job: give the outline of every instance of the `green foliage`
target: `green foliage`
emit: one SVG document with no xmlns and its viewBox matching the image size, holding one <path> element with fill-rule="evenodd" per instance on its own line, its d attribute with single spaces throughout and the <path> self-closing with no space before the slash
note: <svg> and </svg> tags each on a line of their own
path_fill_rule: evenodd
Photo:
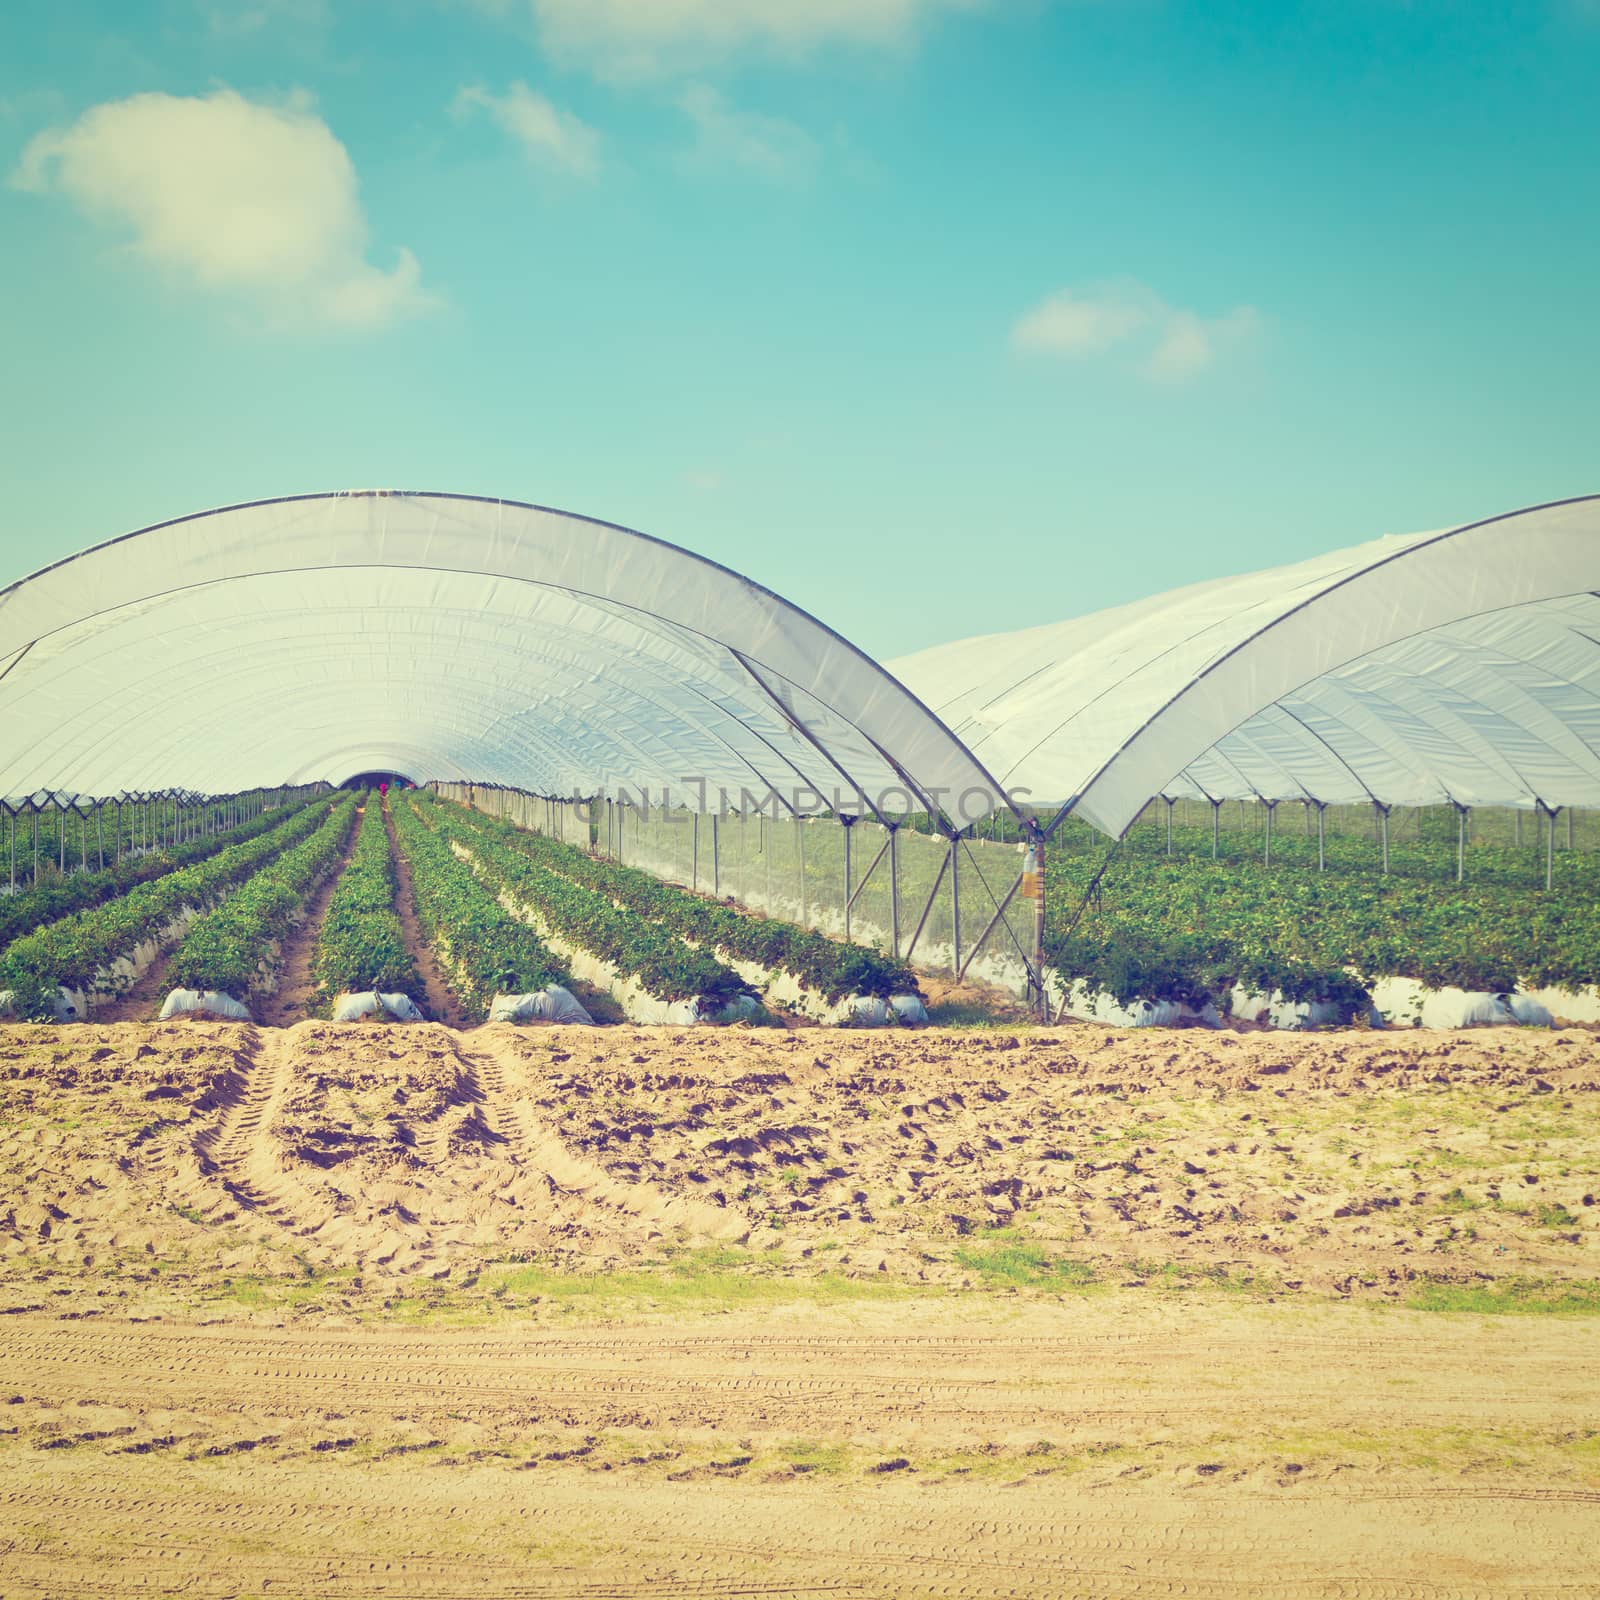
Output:
<svg viewBox="0 0 1600 1600">
<path fill-rule="evenodd" d="M 30 889 L 0 900 L 0 948 L 28 932 L 69 915 L 103 903 L 135 887 L 216 854 L 228 846 L 260 836 L 283 823 L 286 813 L 280 809 L 266 811 L 231 829 L 202 836 L 136 856 L 131 854 L 102 870 L 69 872 L 64 876 L 51 872 L 53 862 L 43 860 L 39 884 Z"/>
<path fill-rule="evenodd" d="M 553 932 L 604 961 L 625 978 L 637 977 L 650 995 L 670 1001 L 700 998 L 723 1005 L 740 995 L 753 992 L 749 984 L 707 952 L 691 948 L 674 932 L 618 906 L 608 895 L 551 870 L 517 847 L 531 837 L 500 826 L 479 828 L 477 816 L 462 807 L 408 794 L 405 800 L 418 806 L 441 838 L 457 840 L 472 851 L 487 879 L 533 909 Z"/>
<path fill-rule="evenodd" d="M 169 982 L 175 987 L 225 993 L 242 1000 L 259 984 L 268 946 L 287 932 L 308 890 L 322 877 L 346 843 L 355 811 L 354 794 L 343 796 L 315 834 L 254 874 L 240 889 L 190 927 L 169 968 Z"/>
<path fill-rule="evenodd" d="M 1275 833 L 1271 867 L 1243 852 L 1238 835 L 1223 835 L 1224 859 L 1210 860 L 1211 830 L 1175 829 L 1175 856 L 1166 857 L 1164 833 L 1141 824 L 1115 858 L 1071 939 L 1063 936 L 1110 847 L 1082 826 L 1063 828 L 1047 857 L 1047 957 L 1062 973 L 1131 997 L 1220 1002 L 1235 984 L 1295 1000 L 1334 1002 L 1347 1017 L 1363 1011 L 1364 989 L 1385 976 L 1413 977 L 1428 986 L 1504 992 L 1520 987 L 1581 986 L 1600 982 L 1600 859 L 1566 852 L 1554 893 L 1526 885 L 1527 852 L 1475 846 L 1470 869 L 1476 881 L 1456 885 L 1454 844 L 1429 839 L 1390 853 L 1404 871 L 1376 872 L 1372 845 L 1349 839 L 1328 840 L 1330 872 L 1316 872 L 1315 842 Z M 1524 881 L 1512 879 L 1512 858 Z"/>
<path fill-rule="evenodd" d="M 452 852 L 445 837 L 430 827 L 408 794 L 398 798 L 392 812 L 398 843 L 410 866 L 414 903 L 424 935 L 451 972 L 463 1006 L 471 1020 L 482 1020 L 495 993 L 528 994 L 571 980 L 564 963 L 546 948 L 533 929 L 506 911 L 466 864 Z"/>
<path fill-rule="evenodd" d="M 731 960 L 750 962 L 791 975 L 832 1002 L 856 994 L 882 997 L 920 993 L 910 967 L 861 945 L 841 943 L 782 920 L 755 917 L 674 887 L 641 870 L 597 860 L 560 841 L 527 832 L 462 807 L 450 807 L 452 822 L 504 851 L 521 856 L 666 931 Z"/>
<path fill-rule="evenodd" d="M 420 1003 L 425 990 L 409 951 L 395 904 L 397 886 L 382 809 L 374 796 L 369 796 L 354 852 L 331 897 L 312 961 L 312 971 L 325 995 L 374 991 L 401 993 Z"/>
<path fill-rule="evenodd" d="M 91 988 L 98 973 L 157 934 L 186 906 L 205 907 L 215 903 L 264 864 L 309 835 L 325 818 L 332 802 L 322 798 L 300 809 L 262 835 L 230 845 L 200 861 L 133 888 L 116 899 L 49 924 L 11 943 L 0 963 L 0 987 L 13 989 L 16 1014 L 30 1018 L 49 1018 L 58 988 Z"/>
</svg>

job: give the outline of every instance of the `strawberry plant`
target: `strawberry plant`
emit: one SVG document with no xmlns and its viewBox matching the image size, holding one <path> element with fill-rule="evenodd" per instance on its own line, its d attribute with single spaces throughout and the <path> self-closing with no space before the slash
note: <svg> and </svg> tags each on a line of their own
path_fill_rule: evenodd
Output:
<svg viewBox="0 0 1600 1600">
<path fill-rule="evenodd" d="M 382 810 L 375 797 L 369 796 L 352 856 L 331 897 L 312 960 L 312 970 L 326 998 L 342 993 L 374 991 L 403 994 L 420 1003 L 425 990 L 405 940 L 402 923 L 395 907 L 397 884 Z"/>
</svg>

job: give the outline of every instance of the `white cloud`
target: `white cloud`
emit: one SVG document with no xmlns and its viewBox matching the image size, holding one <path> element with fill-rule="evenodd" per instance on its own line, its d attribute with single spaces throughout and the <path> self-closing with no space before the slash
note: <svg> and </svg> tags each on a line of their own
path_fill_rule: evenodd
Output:
<svg viewBox="0 0 1600 1600">
<path fill-rule="evenodd" d="M 1145 285 L 1127 279 L 1081 291 L 1063 288 L 1019 317 L 1011 332 L 1012 347 L 1025 353 L 1077 360 L 1123 346 L 1140 354 L 1139 371 L 1152 381 L 1174 383 L 1196 376 L 1226 351 L 1255 337 L 1262 321 L 1254 307 L 1238 306 L 1212 319 L 1171 304 Z"/>
<path fill-rule="evenodd" d="M 619 76 L 647 76 L 669 71 L 690 70 L 748 47 L 786 54 L 802 54 L 830 42 L 874 46 L 902 44 L 912 38 L 921 22 L 937 13 L 975 8 L 986 0 L 530 0 L 543 45 L 556 56 Z"/>
<path fill-rule="evenodd" d="M 813 172 L 819 155 L 817 142 L 799 126 L 786 120 L 732 109 L 717 91 L 705 85 L 693 85 L 680 96 L 678 104 L 695 126 L 695 142 L 687 157 L 688 165 L 709 169 L 734 168 L 769 180 L 801 181 Z"/>
<path fill-rule="evenodd" d="M 384 271 L 366 260 L 368 230 L 349 153 L 301 95 L 278 107 L 255 103 L 225 88 L 201 99 L 150 93 L 93 107 L 69 127 L 41 133 L 28 144 L 10 181 L 26 191 L 63 193 L 89 218 L 129 229 L 133 253 L 175 277 L 245 302 L 274 323 L 371 329 L 432 306 L 412 253 L 402 249 L 392 270 Z"/>
<path fill-rule="evenodd" d="M 199 9 L 211 34 L 223 38 L 238 38 L 258 35 L 268 28 L 283 26 L 304 32 L 324 30 L 330 23 L 329 0 L 199 0 Z"/>
<path fill-rule="evenodd" d="M 513 83 L 505 96 L 496 96 L 481 86 L 465 87 L 458 92 L 453 109 L 458 117 L 482 108 L 507 135 L 517 140 L 530 160 L 547 168 L 582 177 L 595 176 L 600 166 L 600 134 L 579 118 L 555 105 L 521 81 Z"/>
<path fill-rule="evenodd" d="M 1150 322 L 1152 295 L 1135 285 L 1123 285 L 1087 294 L 1062 289 L 1023 315 L 1012 329 L 1012 343 L 1019 350 L 1073 356 L 1098 352 L 1124 339 Z"/>
<path fill-rule="evenodd" d="M 1185 310 L 1171 310 L 1165 321 L 1164 330 L 1144 366 L 1146 375 L 1159 381 L 1176 382 L 1183 381 L 1208 367 L 1225 351 L 1253 337 L 1260 329 L 1261 318 L 1253 307 L 1241 306 L 1215 318 L 1207 319 Z"/>
</svg>

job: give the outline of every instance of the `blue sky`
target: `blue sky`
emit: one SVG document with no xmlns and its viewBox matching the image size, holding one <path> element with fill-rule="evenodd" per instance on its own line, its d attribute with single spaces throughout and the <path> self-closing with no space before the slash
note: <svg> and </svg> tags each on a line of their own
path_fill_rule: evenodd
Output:
<svg viewBox="0 0 1600 1600">
<path fill-rule="evenodd" d="M 1600 4 L 1184 3 L 1137 0 L 256 0 L 64 0 L 0 17 L 0 293 L 5 304 L 0 419 L 8 514 L 0 528 L 0 574 L 9 579 L 102 538 L 190 510 L 283 493 L 375 486 L 445 489 L 534 500 L 643 528 L 749 572 L 884 657 L 966 634 L 1053 620 L 1208 576 L 1600 489 L 1593 374 L 1600 366 Z"/>
</svg>

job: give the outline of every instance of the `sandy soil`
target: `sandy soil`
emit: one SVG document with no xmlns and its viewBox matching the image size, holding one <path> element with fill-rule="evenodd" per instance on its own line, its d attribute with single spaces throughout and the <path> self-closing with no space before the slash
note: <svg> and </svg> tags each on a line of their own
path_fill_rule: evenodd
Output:
<svg viewBox="0 0 1600 1600">
<path fill-rule="evenodd" d="M 1093 1028 L 904 1034 L 306 1024 L 284 1029 L 207 1024 L 0 1028 L 0 1595 L 156 1593 L 431 1596 L 701 1594 L 1472 1597 L 1592 1595 L 1600 1514 L 1599 1039 L 1587 1032 L 1432 1035 L 1119 1035 Z M 1531 1315 L 1422 1309 L 1478 1295 Z"/>
</svg>

